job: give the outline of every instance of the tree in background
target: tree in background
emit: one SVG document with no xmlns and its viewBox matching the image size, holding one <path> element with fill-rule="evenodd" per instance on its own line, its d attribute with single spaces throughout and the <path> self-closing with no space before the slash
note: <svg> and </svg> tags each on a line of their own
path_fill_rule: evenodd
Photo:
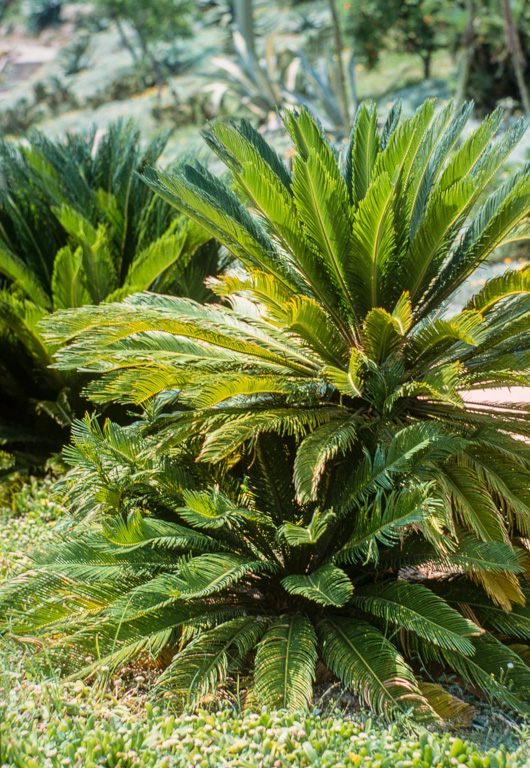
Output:
<svg viewBox="0 0 530 768">
<path fill-rule="evenodd" d="M 458 58 L 458 74 L 455 103 L 461 103 L 466 98 L 471 98 L 485 110 L 493 109 L 500 100 L 510 98 L 519 102 L 526 113 L 530 113 L 530 96 L 528 90 L 528 60 L 530 56 L 530 3 L 523 0 L 462 0 L 452 4 L 437 3 L 432 0 L 368 0 L 354 0 L 343 4 L 345 32 L 356 40 L 356 57 L 370 69 L 378 65 L 382 52 L 389 47 L 398 51 L 408 51 L 422 58 L 424 77 L 430 77 L 432 56 L 436 50 L 447 46 Z"/>
<path fill-rule="evenodd" d="M 449 47 L 455 52 L 459 50 L 459 78 L 457 90 L 457 99 L 471 98 L 486 111 L 503 99 L 511 99 L 519 103 L 528 115 L 530 108 L 530 99 L 527 86 L 528 74 L 527 60 L 530 56 L 530 4 L 524 0 L 500 3 L 496 0 L 467 0 L 449 8 L 440 7 L 439 12 L 445 20 L 445 33 Z"/>
<path fill-rule="evenodd" d="M 512 8 L 510 4 L 509 0 L 500 0 L 500 3 L 503 17 L 506 43 L 506 49 L 509 56 L 510 56 L 524 111 L 530 116 L 530 97 L 526 79 L 527 62 L 522 47 Z"/>
<path fill-rule="evenodd" d="M 356 40 L 356 50 L 358 58 L 369 68 L 373 68 L 379 63 L 380 55 L 390 41 L 399 50 L 404 50 L 419 56 L 422 61 L 424 78 L 430 77 L 432 54 L 439 46 L 437 27 L 440 22 L 436 14 L 436 5 L 430 0 L 369 0 L 360 4 L 359 0 L 343 4 L 346 32 Z"/>
<path fill-rule="evenodd" d="M 192 16 L 195 6 L 194 0 L 151 0 L 147 2 L 140 0 L 96 0 L 97 7 L 116 23 L 122 41 L 136 64 L 143 58 L 152 66 L 158 85 L 161 86 L 165 82 L 167 71 L 167 64 L 157 51 L 156 43 L 164 42 L 173 43 L 177 40 L 189 37 L 192 33 Z M 132 38 L 123 24 L 129 25 L 134 33 Z"/>
</svg>

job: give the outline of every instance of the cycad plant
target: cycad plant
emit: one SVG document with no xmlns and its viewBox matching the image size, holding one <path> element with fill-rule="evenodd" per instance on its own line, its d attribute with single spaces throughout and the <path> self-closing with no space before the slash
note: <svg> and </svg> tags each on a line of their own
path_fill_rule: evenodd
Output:
<svg viewBox="0 0 530 768">
<path fill-rule="evenodd" d="M 159 459 L 194 448 L 208 472 L 238 474 L 244 485 L 261 459 L 264 441 L 275 440 L 271 455 L 289 454 L 285 475 L 289 483 L 277 486 L 269 468 L 257 490 L 248 489 L 244 498 L 201 486 L 199 498 L 184 492 L 180 508 L 161 511 L 161 519 L 181 528 L 148 528 L 160 515 L 147 499 L 126 526 L 121 508 L 116 519 L 120 533 L 107 533 L 114 554 L 90 555 L 82 544 L 63 562 L 65 577 L 92 575 L 91 565 L 111 563 L 128 597 L 107 607 L 115 623 L 134 600 L 125 560 L 113 547 L 127 545 L 148 558 L 163 547 L 176 580 L 156 581 L 162 590 L 139 589 L 138 647 L 144 648 L 157 625 L 166 644 L 184 643 L 176 660 L 189 659 L 190 670 L 208 645 L 220 665 L 207 678 L 211 683 L 254 659 L 256 691 L 263 701 L 295 705 L 309 696 L 311 671 L 318 655 L 328 669 L 378 707 L 425 706 L 403 655 L 418 670 L 432 660 L 523 709 L 529 686 L 523 659 L 529 634 L 522 579 L 528 566 L 530 452 L 527 404 L 499 406 L 471 402 L 473 389 L 529 382 L 530 271 L 510 271 L 489 281 L 460 313 L 451 314 L 451 298 L 469 275 L 499 244 L 529 235 L 530 171 L 528 163 L 487 197 L 487 188 L 526 127 L 520 120 L 499 137 L 499 111 L 460 141 L 471 107 L 438 111 L 430 100 L 411 118 L 403 119 L 394 107 L 381 131 L 375 109 L 359 108 L 350 143 L 339 157 L 307 112 L 285 114 L 286 127 L 294 144 L 292 168 L 245 122 L 239 127 L 217 123 L 205 137 L 231 170 L 235 192 L 198 164 L 146 176 L 152 188 L 207 230 L 245 265 L 236 273 L 214 282 L 215 291 L 233 306 L 201 306 L 189 300 L 141 294 L 119 302 L 57 314 L 48 324 L 49 342 L 67 345 L 57 354 L 58 368 L 102 373 L 88 388 L 95 401 L 143 404 L 149 414 L 150 447 L 144 449 Z M 158 554 L 143 571 L 137 562 L 132 571 L 159 576 Z M 495 630 L 520 642 L 510 648 L 487 631 Z M 159 600 L 160 614 L 141 614 L 151 599 Z M 76 479 L 79 493 L 89 493 L 92 480 Z M 173 612 L 175 600 L 182 611 L 183 635 Z M 83 567 L 83 558 L 116 558 Z M 204 605 L 222 612 L 209 622 Z M 241 636 L 226 621 L 241 619 Z M 171 668 L 178 679 L 183 668 L 179 660 Z M 271 495 L 283 510 L 273 514 Z"/>
<path fill-rule="evenodd" d="M 33 460 L 61 446 L 67 434 L 64 429 L 74 413 L 83 414 L 87 404 L 79 399 L 80 385 L 73 377 L 48 370 L 55 347 L 45 344 L 37 323 L 53 310 L 115 300 L 137 290 L 157 290 L 207 300 L 212 296 L 203 286 L 205 276 L 219 272 L 218 247 L 205 245 L 208 235 L 178 215 L 175 209 L 153 194 L 137 175 L 144 168 L 155 164 L 168 138 L 162 135 L 143 148 L 135 125 L 118 122 L 102 136 L 94 131 L 87 135 L 69 137 L 65 145 L 36 132 L 25 147 L 5 142 L 0 145 L 0 276 L 4 277 L 0 294 L 0 393 L 0 440 L 11 443 L 15 449 L 25 446 L 25 456 L 31 456 L 30 444 L 36 445 Z"/>
<path fill-rule="evenodd" d="M 159 422 L 162 436 L 173 445 L 195 434 L 203 437 L 201 460 L 237 460 L 264 431 L 294 436 L 299 441 L 293 475 L 299 500 L 315 499 L 324 469 L 329 461 L 346 489 L 364 452 L 408 425 L 458 436 L 463 445 L 453 463 L 439 470 L 437 482 L 457 517 L 481 539 L 505 540 L 504 524 L 528 533 L 526 448 L 516 437 L 530 434 L 525 404 L 506 404 L 501 420 L 495 407 L 462 400 L 462 392 L 528 383 L 530 309 L 530 270 L 511 270 L 487 282 L 462 311 L 451 315 L 451 299 L 468 276 L 501 244 L 530 236 L 530 162 L 485 198 L 484 192 L 527 127 L 521 119 L 497 139 L 503 113 L 496 111 L 456 147 L 472 110 L 468 104 L 454 113 L 450 104 L 436 113 L 434 101 L 427 101 L 413 117 L 401 120 L 396 106 L 379 133 L 375 108 L 360 107 L 350 141 L 339 158 L 307 112 L 284 114 L 294 151 L 292 172 L 248 122 L 239 127 L 218 123 L 205 134 L 208 144 L 228 165 L 244 205 L 235 192 L 197 163 L 171 172 L 150 171 L 145 178 L 152 188 L 216 237 L 245 267 L 238 273 L 210 282 L 217 294 L 232 301 L 233 307 L 199 306 L 191 301 L 139 294 L 120 303 L 63 312 L 48 323 L 48 337 L 52 344 L 67 344 L 57 355 L 57 368 L 105 371 L 88 391 L 96 402 L 124 401 L 140 404 L 165 391 L 173 412 Z"/>
<path fill-rule="evenodd" d="M 36 568 L 0 589 L 0 606 L 9 618 L 4 628 L 18 635 L 52 639 L 54 654 L 74 677 L 90 675 L 102 667 L 116 669 L 141 654 L 163 670 L 158 683 L 188 705 L 195 706 L 215 692 L 237 697 L 238 688 L 248 702 L 297 709 L 311 702 L 314 682 L 338 678 L 372 708 L 389 716 L 412 709 L 417 720 L 445 718 L 466 722 L 474 709 L 436 683 L 440 667 L 453 669 L 464 688 L 481 689 L 504 706 L 528 713 L 530 706 L 530 673 L 523 660 L 530 653 L 530 610 L 519 604 L 509 613 L 490 599 L 477 576 L 499 578 L 524 572 L 525 550 L 505 542 L 484 542 L 462 529 L 456 539 L 441 535 L 446 517 L 444 502 L 430 477 L 430 455 L 391 471 L 375 467 L 368 455 L 356 469 L 348 504 L 341 504 L 342 491 L 330 488 L 314 502 L 297 500 L 292 478 L 295 443 L 275 435 L 260 435 L 253 455 L 231 469 L 194 464 L 189 445 L 169 454 L 160 450 L 139 423 L 123 429 L 109 422 L 103 430 L 89 417 L 74 426 L 72 445 L 64 453 L 74 468 L 64 481 L 67 502 L 78 520 L 64 519 L 62 539 L 36 558 Z M 402 454 L 404 444 L 414 444 L 412 433 L 422 431 L 440 455 L 454 451 L 456 438 L 419 427 L 403 427 L 379 452 L 379 462 Z M 518 644 L 505 642 L 511 634 Z"/>
</svg>

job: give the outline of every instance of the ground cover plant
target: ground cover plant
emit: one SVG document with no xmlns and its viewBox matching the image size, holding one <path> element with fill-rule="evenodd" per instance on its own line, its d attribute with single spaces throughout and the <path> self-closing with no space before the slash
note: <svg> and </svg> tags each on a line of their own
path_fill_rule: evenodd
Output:
<svg viewBox="0 0 530 768">
<path fill-rule="evenodd" d="M 443 304 L 497 245 L 528 235 L 530 176 L 526 165 L 479 206 L 480 197 L 524 131 L 522 120 L 496 139 L 502 114 L 494 113 L 457 146 L 471 107 L 439 110 L 429 100 L 412 118 L 401 119 L 397 106 L 379 131 L 375 109 L 360 108 L 349 144 L 340 159 L 307 112 L 283 116 L 294 148 L 292 171 L 250 126 L 215 125 L 206 135 L 208 143 L 229 166 L 238 195 L 199 164 L 147 175 L 147 183 L 226 246 L 245 268 L 211 284 L 233 307 L 203 306 L 189 300 L 140 293 L 121 302 L 62 312 L 47 323 L 49 341 L 67 345 L 57 353 L 58 368 L 98 372 L 88 394 L 96 401 L 144 404 L 145 420 L 125 430 L 89 420 L 76 426 L 74 446 L 65 454 L 75 469 L 66 481 L 71 508 L 79 521 L 60 543 L 39 558 L 39 573 L 25 575 L 2 591 L 12 631 L 51 637 L 65 660 L 70 651 L 115 665 L 146 651 L 165 672 L 161 678 L 192 703 L 220 688 L 275 707 L 300 708 L 311 700 L 315 677 L 335 676 L 377 711 L 413 711 L 418 719 L 470 716 L 467 706 L 438 685 L 436 669 L 450 668 L 463 684 L 523 713 L 529 709 L 530 673 L 526 665 L 530 628 L 524 577 L 528 559 L 530 452 L 520 437 L 528 437 L 528 405 L 506 405 L 500 419 L 494 407 L 462 400 L 461 391 L 528 382 L 529 271 L 511 271 L 488 282 L 459 315 L 442 314 Z"/>
<path fill-rule="evenodd" d="M 36 464 L 63 446 L 73 415 L 83 415 L 88 403 L 79 395 L 83 379 L 49 369 L 55 348 L 45 343 L 37 323 L 55 309 L 114 300 L 141 289 L 188 295 L 204 302 L 211 298 L 203 283 L 206 275 L 217 273 L 221 267 L 217 246 L 207 245 L 208 236 L 148 189 L 136 173 L 156 163 L 166 144 L 167 135 L 161 135 L 141 147 L 138 129 L 131 123 L 117 122 L 103 135 L 93 131 L 80 136 L 71 136 L 65 144 L 35 132 L 25 148 L 4 141 L 0 147 L 1 184 L 0 189 L 0 379 L 0 439 L 19 463 Z"/>
</svg>

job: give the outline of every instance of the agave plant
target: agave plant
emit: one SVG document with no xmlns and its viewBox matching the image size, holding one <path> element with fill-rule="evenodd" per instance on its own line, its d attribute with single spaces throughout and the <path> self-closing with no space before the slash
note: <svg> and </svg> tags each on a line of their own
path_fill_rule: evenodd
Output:
<svg viewBox="0 0 530 768">
<path fill-rule="evenodd" d="M 526 698 L 525 668 L 509 649 L 484 633 L 474 640 L 472 627 L 458 623 L 467 650 L 408 637 L 406 576 L 428 580 L 421 586 L 459 606 L 464 582 L 471 600 L 463 612 L 480 628 L 483 624 L 523 639 L 526 595 L 520 578 L 526 566 L 530 517 L 530 448 L 520 439 L 529 437 L 528 405 L 473 403 L 473 390 L 529 382 L 530 270 L 510 271 L 489 281 L 460 313 L 451 314 L 450 297 L 499 244 L 529 235 L 530 169 L 529 163 L 486 198 L 486 189 L 526 127 L 521 120 L 499 137 L 502 115 L 497 111 L 457 145 L 471 111 L 468 104 L 454 113 L 450 104 L 437 112 L 430 100 L 412 118 L 402 119 L 396 106 L 380 131 L 375 108 L 360 107 L 349 144 L 340 158 L 307 112 L 283 116 L 295 150 L 291 171 L 251 126 L 216 124 L 205 139 L 232 170 L 234 191 L 199 165 L 146 175 L 150 186 L 212 234 L 238 258 L 245 268 L 214 282 L 216 293 L 231 300 L 232 308 L 199 305 L 189 300 L 142 294 L 119 303 L 62 312 L 47 323 L 50 343 L 67 345 L 57 353 L 57 367 L 103 373 L 87 390 L 96 403 L 129 402 L 157 411 L 148 429 L 161 455 L 194 444 L 210 472 L 227 465 L 244 475 L 259 458 L 262 440 L 275 433 L 291 454 L 295 504 L 270 523 L 260 522 L 254 540 L 247 531 L 236 541 L 243 513 L 232 511 L 207 545 L 241 557 L 248 551 L 260 563 L 265 552 L 275 571 L 262 576 L 247 565 L 229 572 L 234 596 L 247 582 L 259 616 L 272 615 L 279 639 L 269 638 L 256 656 L 256 676 L 272 662 L 264 648 L 292 642 L 309 653 L 304 670 L 311 668 L 317 641 L 331 671 L 384 706 L 388 699 L 374 692 L 381 681 L 376 670 L 360 672 L 354 661 L 359 649 L 329 639 L 326 652 L 305 599 L 338 613 L 353 638 L 356 596 L 364 594 L 362 610 L 407 631 L 390 637 L 416 658 L 432 658 L 485 688 L 504 675 L 506 658 L 520 671 L 520 698 Z M 176 592 L 219 603 L 215 587 L 186 591 L 185 581 L 196 573 L 182 561 L 176 564 Z M 399 665 L 380 691 L 415 685 Z M 248 657 L 255 644 L 246 639 L 221 652 L 228 659 Z M 261 519 L 272 513 L 257 491 L 247 507 Z M 367 630 L 371 652 L 398 653 Z M 283 487 L 274 493 L 278 503 L 289 496 Z M 349 560 L 341 547 L 360 546 Z M 300 690 L 308 691 L 309 673 L 301 677 Z M 281 585 L 264 591 L 262 578 Z M 384 557 L 375 546 L 378 540 L 387 549 Z M 381 599 L 388 578 L 390 598 Z M 181 551 L 196 549 L 189 539 Z"/>
<path fill-rule="evenodd" d="M 52 310 L 117 299 L 137 290 L 161 290 L 208 301 L 212 294 L 203 287 L 205 275 L 218 273 L 220 264 L 217 247 L 205 244 L 209 235 L 179 216 L 175 209 L 153 194 L 136 174 L 146 166 L 154 164 L 164 148 L 166 137 L 154 139 L 144 150 L 140 148 L 139 134 L 133 124 L 116 123 L 102 136 L 93 132 L 86 136 L 70 136 L 65 145 L 36 133 L 26 148 L 5 142 L 0 145 L 0 275 L 4 277 L 0 298 L 0 390 L 3 394 L 0 421 L 0 440 L 14 444 L 14 451 L 24 443 L 26 456 L 33 462 L 38 457 L 27 449 L 31 442 L 43 456 L 61 447 L 67 434 L 64 429 L 75 413 L 83 415 L 87 402 L 79 398 L 80 382 L 73 377 L 49 370 L 54 348 L 43 340 L 37 323 Z"/>
<path fill-rule="evenodd" d="M 65 537 L 37 558 L 36 568 L 0 590 L 0 606 L 8 611 L 10 632 L 52 639 L 54 652 L 75 676 L 90 675 L 102 665 L 115 668 L 146 652 L 164 669 L 158 684 L 194 706 L 216 691 L 237 696 L 237 680 L 248 701 L 295 710 L 311 702 L 314 679 L 337 678 L 375 709 L 389 715 L 413 709 L 417 719 L 469 719 L 474 710 L 424 675 L 434 664 L 455 670 L 464 686 L 481 689 L 508 707 L 529 711 L 530 674 L 521 657 L 529 652 L 530 610 L 519 605 L 509 614 L 493 603 L 474 579 L 479 574 L 495 577 L 522 572 L 525 554 L 505 541 L 485 543 L 462 532 L 458 546 L 432 531 L 444 521 L 443 501 L 428 478 L 428 460 L 393 472 L 376 469 L 368 456 L 358 468 L 350 505 L 327 506 L 338 496 L 330 489 L 315 502 L 298 502 L 292 480 L 295 444 L 274 435 L 259 436 L 254 455 L 235 471 L 196 464 L 188 447 L 171 456 L 156 449 L 156 441 L 142 436 L 139 424 L 125 429 L 108 423 L 103 431 L 93 418 L 76 423 L 66 457 L 75 467 L 63 482 L 71 511 L 86 524 L 64 521 Z M 382 463 L 409 441 L 412 427 L 403 427 L 380 453 Z M 451 439 L 440 430 L 438 451 L 448 450 Z M 498 638 L 517 637 L 520 644 L 510 647 Z M 414 565 L 417 579 L 405 577 Z M 426 475 L 423 482 L 417 478 L 421 466 Z"/>
<path fill-rule="evenodd" d="M 274 36 L 269 37 L 266 48 L 264 62 L 260 61 L 248 47 L 241 33 L 236 30 L 233 34 L 234 49 L 237 56 L 237 62 L 226 56 L 214 57 L 210 62 L 222 72 L 222 79 L 207 86 L 207 90 L 212 92 L 215 110 L 221 106 L 227 93 L 235 93 L 240 100 L 242 105 L 249 109 L 263 123 L 285 103 L 296 104 L 297 100 L 294 90 L 301 59 L 292 56 L 287 68 L 280 67 L 275 49 Z"/>
</svg>

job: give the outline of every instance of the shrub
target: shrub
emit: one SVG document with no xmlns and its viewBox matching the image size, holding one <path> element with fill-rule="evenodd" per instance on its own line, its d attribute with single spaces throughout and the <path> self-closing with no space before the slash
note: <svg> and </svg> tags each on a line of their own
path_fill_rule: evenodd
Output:
<svg viewBox="0 0 530 768">
<path fill-rule="evenodd" d="M 104 135 L 70 136 L 65 145 L 36 132 L 25 149 L 6 142 L 0 146 L 0 274 L 5 278 L 0 295 L 0 389 L 3 398 L 0 408 L 0 440 L 8 442 L 19 459 L 35 463 L 61 447 L 67 435 L 66 429 L 75 413 L 83 415 L 87 402 L 78 397 L 83 380 L 48 369 L 55 348 L 45 343 L 38 328 L 39 319 L 55 309 L 111 300 L 140 289 L 157 289 L 191 295 L 200 300 L 208 300 L 210 294 L 201 286 L 205 275 L 219 272 L 220 264 L 215 246 L 205 245 L 208 238 L 199 227 L 189 225 L 174 209 L 152 193 L 136 174 L 145 166 L 154 164 L 164 148 L 166 138 L 161 136 L 141 150 L 138 133 L 132 124 L 117 123 Z"/>
<path fill-rule="evenodd" d="M 395 108 L 380 134 L 375 109 L 361 108 L 345 156 L 339 160 L 308 113 L 284 115 L 295 149 L 292 173 L 251 126 L 215 125 L 206 139 L 232 170 L 236 190 L 253 205 L 251 214 L 231 189 L 198 165 L 148 175 L 150 185 L 211 233 L 245 264 L 245 270 L 214 282 L 217 294 L 230 297 L 233 308 L 200 306 L 188 300 L 142 294 L 118 303 L 63 312 L 47 323 L 51 343 L 68 343 L 57 355 L 59 368 L 104 372 L 88 389 L 95 401 L 144 404 L 148 423 L 123 431 L 110 424 L 104 434 L 90 421 L 76 427 L 69 495 L 76 514 L 104 518 L 98 529 L 83 527 L 40 560 L 41 572 L 8 589 L 5 604 L 30 609 L 29 624 L 52 636 L 67 631 L 59 646 L 98 647 L 113 664 L 148 648 L 163 667 L 173 657 L 162 678 L 195 698 L 253 669 L 249 686 L 262 703 L 295 708 L 310 700 L 317 668 L 332 673 L 379 711 L 413 708 L 418 718 L 461 714 L 461 704 L 421 678 L 422 671 L 445 667 L 507 705 L 528 711 L 530 674 L 524 663 L 530 631 L 523 576 L 528 557 L 530 448 L 516 438 L 529 436 L 527 405 L 505 405 L 501 419 L 493 406 L 463 401 L 461 390 L 528 382 L 529 271 L 510 271 L 486 284 L 462 313 L 442 315 L 441 308 L 478 264 L 506 239 L 527 236 L 530 178 L 527 165 L 479 206 L 481 195 L 526 127 L 521 121 L 493 143 L 502 115 L 496 112 L 454 150 L 470 112 L 468 105 L 456 112 L 427 102 L 411 119 L 401 120 Z"/>
</svg>

